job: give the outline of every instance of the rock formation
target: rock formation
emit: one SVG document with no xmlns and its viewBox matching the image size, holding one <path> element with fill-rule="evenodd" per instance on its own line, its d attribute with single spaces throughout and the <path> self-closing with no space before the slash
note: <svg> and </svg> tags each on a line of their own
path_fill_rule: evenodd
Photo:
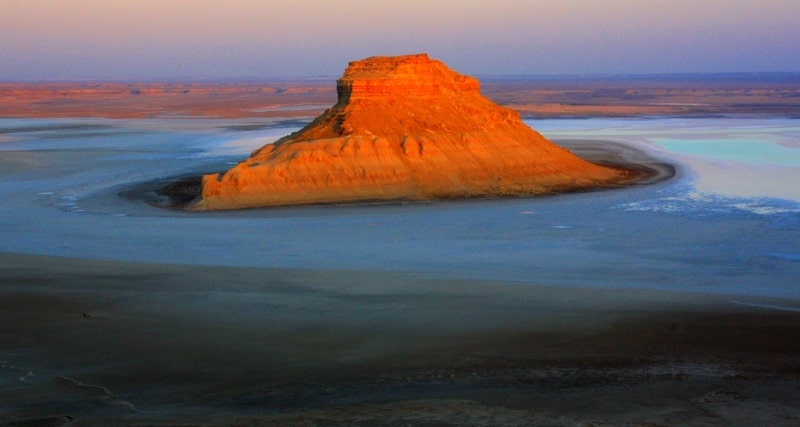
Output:
<svg viewBox="0 0 800 427">
<path fill-rule="evenodd" d="M 617 183 L 625 179 L 624 171 L 592 164 L 553 144 L 523 123 L 517 112 L 498 106 L 480 94 L 478 80 L 457 73 L 424 54 L 392 57 L 373 57 L 351 63 L 337 82 L 338 102 L 304 128 L 252 153 L 251 157 L 224 173 L 203 176 L 201 196 L 191 204 L 191 209 L 229 209 L 301 204 L 391 200 L 422 200 L 487 196 L 530 195 L 577 190 Z"/>
</svg>

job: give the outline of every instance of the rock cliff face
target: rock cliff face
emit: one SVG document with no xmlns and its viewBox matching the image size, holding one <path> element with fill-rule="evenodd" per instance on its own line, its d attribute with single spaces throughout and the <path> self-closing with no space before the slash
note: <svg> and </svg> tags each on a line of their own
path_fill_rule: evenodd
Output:
<svg viewBox="0 0 800 427">
<path fill-rule="evenodd" d="M 523 123 L 515 111 L 500 107 L 480 94 L 478 80 L 452 71 L 441 62 L 420 54 L 394 57 L 373 57 L 351 63 L 337 83 L 338 102 L 304 128 L 252 153 L 251 157 L 224 173 L 203 176 L 201 196 L 192 205 L 192 209 L 230 209 L 300 204 L 390 200 L 417 200 L 490 196 L 544 194 L 606 185 L 624 180 L 624 172 L 592 164 L 553 144 Z"/>
</svg>

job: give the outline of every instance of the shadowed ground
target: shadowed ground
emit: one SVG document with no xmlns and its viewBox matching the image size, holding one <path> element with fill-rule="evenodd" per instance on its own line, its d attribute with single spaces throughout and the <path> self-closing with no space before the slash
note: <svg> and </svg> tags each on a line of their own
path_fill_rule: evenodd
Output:
<svg viewBox="0 0 800 427">
<path fill-rule="evenodd" d="M 800 307 L 794 302 L 649 291 L 561 289 L 530 285 L 447 280 L 421 280 L 409 274 L 202 267 L 96 261 L 5 254 L 0 257 L 0 323 L 7 326 L 0 333 L 1 422 L 56 426 L 75 419 L 76 425 L 138 425 L 156 422 L 160 425 L 280 425 L 311 422 L 334 425 L 416 424 L 435 425 L 573 425 L 581 422 L 596 425 L 752 424 L 797 425 L 800 405 L 797 383 L 800 370 Z"/>
</svg>

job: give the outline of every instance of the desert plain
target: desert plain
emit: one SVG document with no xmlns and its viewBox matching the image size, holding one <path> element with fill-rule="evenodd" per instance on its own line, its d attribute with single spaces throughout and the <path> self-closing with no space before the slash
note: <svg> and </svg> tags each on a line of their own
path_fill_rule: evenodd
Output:
<svg viewBox="0 0 800 427">
<path fill-rule="evenodd" d="M 480 77 L 482 93 L 497 103 L 518 111 L 525 117 L 575 117 L 698 116 L 731 115 L 797 117 L 800 97 L 796 73 L 776 73 L 768 75 L 732 73 L 715 75 L 609 76 L 583 77 L 558 76 L 526 77 Z M 235 118 L 314 117 L 336 102 L 337 96 L 333 78 L 309 78 L 274 81 L 202 82 L 0 82 L 0 117 L 89 117 L 130 118 L 194 116 Z"/>
<path fill-rule="evenodd" d="M 558 286 L 535 279 L 516 281 L 440 276 L 405 270 L 222 266 L 182 263 L 109 260 L 94 256 L 60 256 L 7 252 L 0 254 L 0 421 L 4 425 L 50 426 L 55 425 L 613 425 L 650 426 L 689 425 L 798 425 L 800 418 L 800 304 L 795 298 L 609 287 Z M 100 117 L 113 120 L 179 118 L 245 120 L 246 126 L 258 126 L 258 120 L 294 122 L 311 119 L 337 100 L 330 81 L 284 81 L 274 82 L 218 83 L 7 83 L 0 85 L 0 118 Z M 729 116 L 798 118 L 800 98 L 796 77 L 778 76 L 764 80 L 736 76 L 727 79 L 575 80 L 484 80 L 482 92 L 497 103 L 519 110 L 524 117 L 690 117 Z M 642 159 L 638 150 L 578 142 L 572 151 L 594 158 Z M 37 166 L 8 160 L 0 166 L 5 177 Z M 187 222 L 203 220 L 204 213 L 177 213 L 140 203 Z M 281 212 L 277 215 L 314 218 L 321 206 Z M 559 248 L 552 249 L 552 260 L 534 260 L 540 264 L 570 265 Z M 782 262 L 797 267 L 790 252 Z M 235 247 L 212 249 L 235 253 Z"/>
</svg>

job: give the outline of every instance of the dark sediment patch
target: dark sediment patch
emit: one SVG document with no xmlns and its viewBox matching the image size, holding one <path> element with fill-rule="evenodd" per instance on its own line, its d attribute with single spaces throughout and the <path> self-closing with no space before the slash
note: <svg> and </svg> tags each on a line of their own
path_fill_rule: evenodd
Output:
<svg viewBox="0 0 800 427">
<path fill-rule="evenodd" d="M 181 209 L 200 195 L 202 175 L 191 174 L 189 175 L 182 175 L 138 183 L 126 189 L 119 192 L 119 196 L 131 200 L 140 200 L 150 205 L 163 208 L 172 209 Z"/>
<path fill-rule="evenodd" d="M 202 176 L 187 176 L 179 179 L 155 190 L 157 196 L 167 199 L 170 207 L 179 208 L 190 202 L 199 196 L 202 186 Z"/>
<path fill-rule="evenodd" d="M 606 166 L 628 171 L 632 179 L 624 185 L 649 185 L 670 179 L 676 175 L 676 166 L 656 158 L 642 150 L 625 143 L 614 141 L 564 139 L 553 141 L 559 145 L 570 150 L 574 154 L 583 159 L 602 166 Z"/>
</svg>

